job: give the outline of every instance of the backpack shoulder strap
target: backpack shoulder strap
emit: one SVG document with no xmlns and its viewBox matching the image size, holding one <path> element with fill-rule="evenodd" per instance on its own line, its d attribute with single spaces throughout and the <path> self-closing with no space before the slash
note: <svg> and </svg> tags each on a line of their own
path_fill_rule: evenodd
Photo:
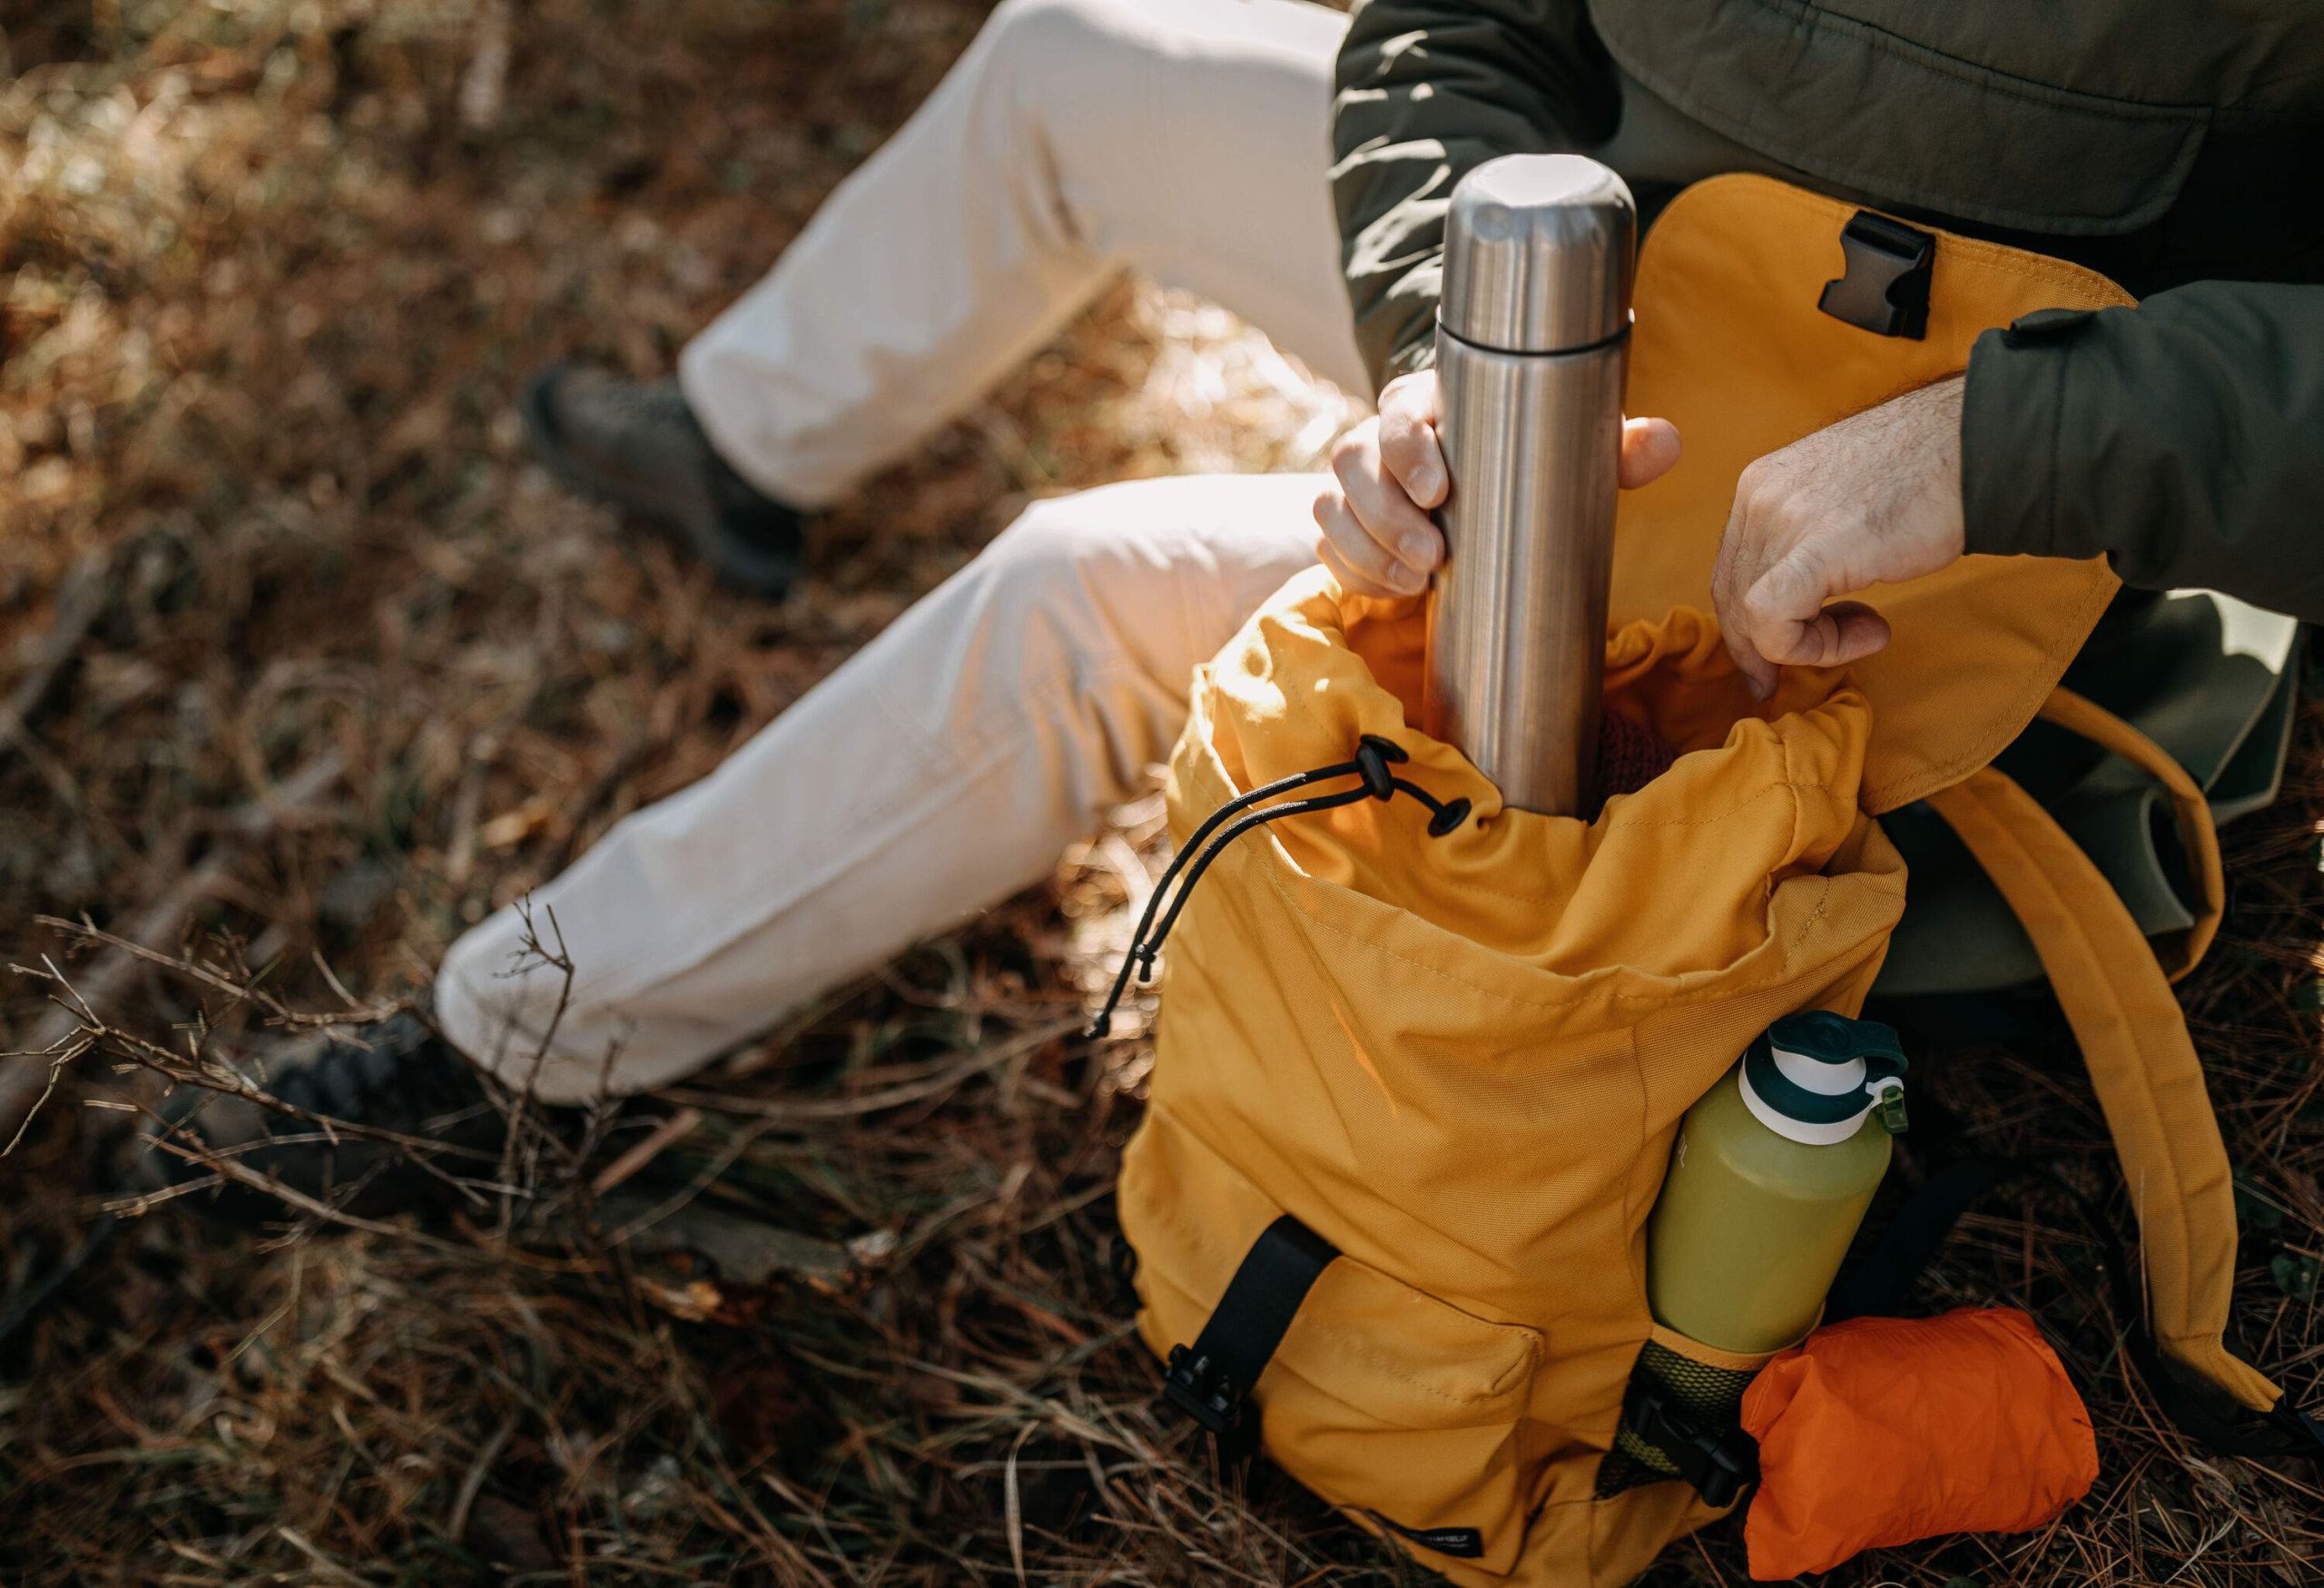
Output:
<svg viewBox="0 0 2324 1588">
<path fill-rule="evenodd" d="M 2282 1393 L 2265 1375 L 2227 1352 L 2222 1338 L 2230 1313 L 2237 1235 L 2230 1167 L 2191 1040 L 2164 971 L 2128 911 L 2102 874 L 2043 807 L 2009 777 L 1988 766 L 1928 800 L 1984 868 L 2030 936 L 2081 1048 L 2130 1188 L 2140 1228 L 2152 1329 L 2163 1352 L 2246 1406 L 2268 1412 Z M 2218 866 L 2215 840 L 2209 852 L 2212 877 Z"/>
<path fill-rule="evenodd" d="M 2199 963 L 2215 938 L 2224 909 L 2225 880 L 2210 802 L 2193 778 L 2176 759 L 2132 725 L 2073 691 L 2058 686 L 2038 715 L 2044 720 L 2073 733 L 2125 760 L 2159 784 L 2171 798 L 2181 840 L 2199 897 L 2194 927 L 2170 939 L 2164 968 L 2171 982 L 2181 980 Z M 2154 952 L 2163 954 L 2165 945 L 2156 942 Z"/>
</svg>

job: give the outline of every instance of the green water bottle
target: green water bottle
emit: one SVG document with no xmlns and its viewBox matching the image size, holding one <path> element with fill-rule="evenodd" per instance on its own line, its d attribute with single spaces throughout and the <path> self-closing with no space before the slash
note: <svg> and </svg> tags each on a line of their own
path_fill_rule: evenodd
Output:
<svg viewBox="0 0 2324 1588">
<path fill-rule="evenodd" d="M 1683 1119 L 1666 1182 L 1648 1224 L 1649 1301 L 1659 1323 L 1705 1345 L 1738 1354 L 1769 1351 L 1793 1345 L 1810 1330 L 1891 1157 L 1893 1135 L 1905 1129 L 1902 1075 L 1907 1067 L 1895 1031 L 1886 1025 L 1815 1011 L 1778 1020 Z"/>
</svg>

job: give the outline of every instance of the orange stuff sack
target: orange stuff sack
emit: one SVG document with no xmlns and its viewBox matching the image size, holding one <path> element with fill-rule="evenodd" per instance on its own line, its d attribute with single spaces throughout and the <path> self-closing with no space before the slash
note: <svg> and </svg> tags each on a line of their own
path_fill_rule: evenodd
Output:
<svg viewBox="0 0 2324 1588">
<path fill-rule="evenodd" d="M 2089 1491 L 2098 1473 L 2095 1443 L 2086 1409 L 2060 1363 L 2028 1316 L 2016 1308 L 1962 1308 L 1934 1318 L 1858 1317 L 1822 1328 L 1769 1362 L 1745 1393 L 1742 1425 L 1759 1443 L 1761 1480 L 1745 1522 L 1748 1565 L 1754 1580 L 1780 1581 L 1835 1567 L 1860 1552 L 1954 1533 L 2011 1533 L 2043 1526 Z"/>
</svg>

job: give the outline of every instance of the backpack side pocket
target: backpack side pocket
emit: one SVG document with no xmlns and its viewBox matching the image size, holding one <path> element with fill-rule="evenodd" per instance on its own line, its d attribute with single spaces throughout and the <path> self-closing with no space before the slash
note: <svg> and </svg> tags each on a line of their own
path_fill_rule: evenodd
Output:
<svg viewBox="0 0 2324 1588">
<path fill-rule="evenodd" d="M 1437 1571 L 1502 1576 L 1515 1565 L 1522 1548 L 1530 1487 L 1522 1430 L 1542 1343 L 1538 1330 L 1491 1320 L 1413 1288 L 1368 1263 L 1340 1255 L 1316 1277 L 1253 1392 L 1265 1451 L 1301 1484 Z M 1164 1109 L 1152 1109 L 1125 1168 L 1124 1232 L 1137 1253 L 1141 1333 L 1159 1356 L 1198 1338 L 1254 1242 L 1285 1211 Z"/>
</svg>

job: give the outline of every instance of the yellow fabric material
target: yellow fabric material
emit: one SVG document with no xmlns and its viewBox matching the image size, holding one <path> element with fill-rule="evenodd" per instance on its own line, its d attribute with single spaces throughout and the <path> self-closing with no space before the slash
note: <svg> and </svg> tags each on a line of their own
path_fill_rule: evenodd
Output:
<svg viewBox="0 0 2324 1588">
<path fill-rule="evenodd" d="M 2211 810 L 2208 798 L 2191 774 L 2165 751 L 2135 726 L 2062 686 L 2054 690 L 2039 715 L 2045 720 L 2077 734 L 2125 760 L 2162 784 L 2171 799 L 2175 820 L 2199 895 L 2195 926 L 2167 940 L 2151 940 L 2158 955 L 2167 949 L 2171 958 L 2163 965 L 2170 981 L 2177 981 L 2193 970 L 2214 940 L 2224 911 L 2224 875 Z"/>
<path fill-rule="evenodd" d="M 1364 733 L 1392 737 L 1410 753 L 1402 774 L 1440 798 L 1473 801 L 1472 821 L 1435 840 L 1418 804 L 1368 803 L 1288 820 L 1242 837 L 1207 872 L 1171 939 L 1149 1116 L 1125 1157 L 1120 1199 L 1124 1233 L 1138 1254 L 1142 1332 L 1157 1352 L 1195 1338 L 1251 1244 L 1279 1212 L 1292 1212 L 1340 1248 L 1256 1389 L 1267 1448 L 1289 1472 L 1369 1526 L 1480 1529 L 1485 1553 L 1471 1561 L 1418 1553 L 1460 1582 L 1626 1583 L 1671 1536 L 1712 1516 L 1679 1484 L 1592 1497 L 1634 1358 L 1653 1326 L 1643 1297 L 1643 1230 L 1679 1118 L 1773 1018 L 1801 1007 L 1859 1010 L 1905 897 L 1902 862 L 1856 801 L 1872 713 L 1845 679 L 1803 680 L 1771 720 L 1756 715 L 1709 621 L 1690 610 L 1626 628 L 1609 643 L 1609 705 L 1693 753 L 1590 823 L 1503 809 L 1497 791 L 1456 751 L 1417 732 L 1422 620 L 1415 606 L 1344 597 L 1320 568 L 1288 586 L 1196 680 L 1194 715 L 1171 767 L 1172 824 L 1180 837 L 1233 795 L 1343 758 Z"/>
<path fill-rule="evenodd" d="M 1938 232 L 1927 336 L 1921 340 L 1872 335 L 1816 308 L 1823 282 L 1842 273 L 1838 232 L 1855 209 L 1757 175 L 1733 174 L 1695 184 L 1674 199 L 1646 240 L 1639 266 L 1628 411 L 1672 419 L 1685 443 L 1680 463 L 1657 483 L 1622 495 L 1611 608 L 1615 625 L 1703 603 L 1738 474 L 1750 461 L 1850 414 L 1965 368 L 1977 334 L 2042 307 L 2101 308 L 2132 301 L 2120 288 L 2093 271 L 2027 252 Z M 2105 562 L 1971 557 L 1935 575 L 1866 593 L 1895 630 L 1889 647 L 1853 669 L 1876 712 L 1863 799 L 1876 814 L 1911 802 L 1987 763 L 2031 722 L 2119 585 Z"/>
<path fill-rule="evenodd" d="M 1595 1496 L 1632 1367 L 1655 1328 L 1644 1298 L 1644 1232 L 1680 1116 L 1780 1014 L 1861 1008 L 1905 900 L 1903 863 L 1871 816 L 1973 777 L 2034 717 L 2117 585 L 2103 565 L 1987 558 L 1871 595 L 1896 630 L 1890 648 L 1850 672 L 1791 670 L 1774 702 L 1754 704 L 1699 608 L 1738 474 L 1748 461 L 1838 418 L 1963 366 L 1976 332 L 2039 307 L 2124 301 L 2101 277 L 2032 255 L 1939 234 L 1925 340 L 1876 337 L 1816 310 L 1852 208 L 1750 176 L 1690 188 L 1655 226 L 1640 261 L 1630 411 L 1672 417 L 1688 449 L 1671 476 L 1624 498 L 1618 539 L 1606 704 L 1685 753 L 1663 776 L 1587 822 L 1513 812 L 1462 755 L 1416 730 L 1426 622 L 1420 604 L 1346 597 L 1320 568 L 1290 583 L 1196 678 L 1168 794 L 1178 841 L 1228 799 L 1269 781 L 1346 759 L 1365 733 L 1406 748 L 1405 776 L 1440 798 L 1473 801 L 1472 820 L 1436 840 L 1416 804 L 1366 802 L 1252 831 L 1213 864 L 1170 937 L 1150 1109 L 1123 1160 L 1120 1219 L 1139 1258 L 1140 1332 L 1158 1354 L 1196 1338 L 1255 1238 L 1279 1213 L 1291 1212 L 1339 1248 L 1255 1390 L 1267 1450 L 1294 1476 L 1458 1583 L 1600 1588 L 1630 1582 L 1668 1542 L 1716 1515 L 1679 1482 Z M 2170 990 L 2136 932 L 2087 899 L 2047 845 L 2013 854 L 2014 816 L 1976 831 L 2006 891 L 2034 906 L 2038 942 L 2081 920 L 2081 958 L 2059 962 L 2141 1201 L 2158 1320 L 2174 1354 L 2261 1405 L 2272 1391 L 2220 1349 L 2234 1241 L 2225 1162 Z M 2062 696 L 2050 711 L 2170 780 L 2143 746 Z M 1982 774 L 1945 803 L 1974 827 L 2003 794 Z M 1473 1556 L 1413 1539 L 1435 1529 L 1477 1529 Z M 2191 852 L 2213 880 L 2217 852 L 2191 824 Z M 2134 956 L 2145 978 L 2106 966 Z"/>
<path fill-rule="evenodd" d="M 2126 908 L 2096 868 L 2035 800 L 2003 774 L 1988 767 L 1930 801 L 1984 867 L 2027 930 L 2083 1051 L 2137 1209 L 2151 1323 L 2163 1350 L 2247 1406 L 2265 1411 L 2281 1393 L 2266 1376 L 2226 1351 L 2221 1340 L 2230 1306 L 2237 1235 L 2230 1170 L 2196 1054 L 2169 981 Z"/>
</svg>

